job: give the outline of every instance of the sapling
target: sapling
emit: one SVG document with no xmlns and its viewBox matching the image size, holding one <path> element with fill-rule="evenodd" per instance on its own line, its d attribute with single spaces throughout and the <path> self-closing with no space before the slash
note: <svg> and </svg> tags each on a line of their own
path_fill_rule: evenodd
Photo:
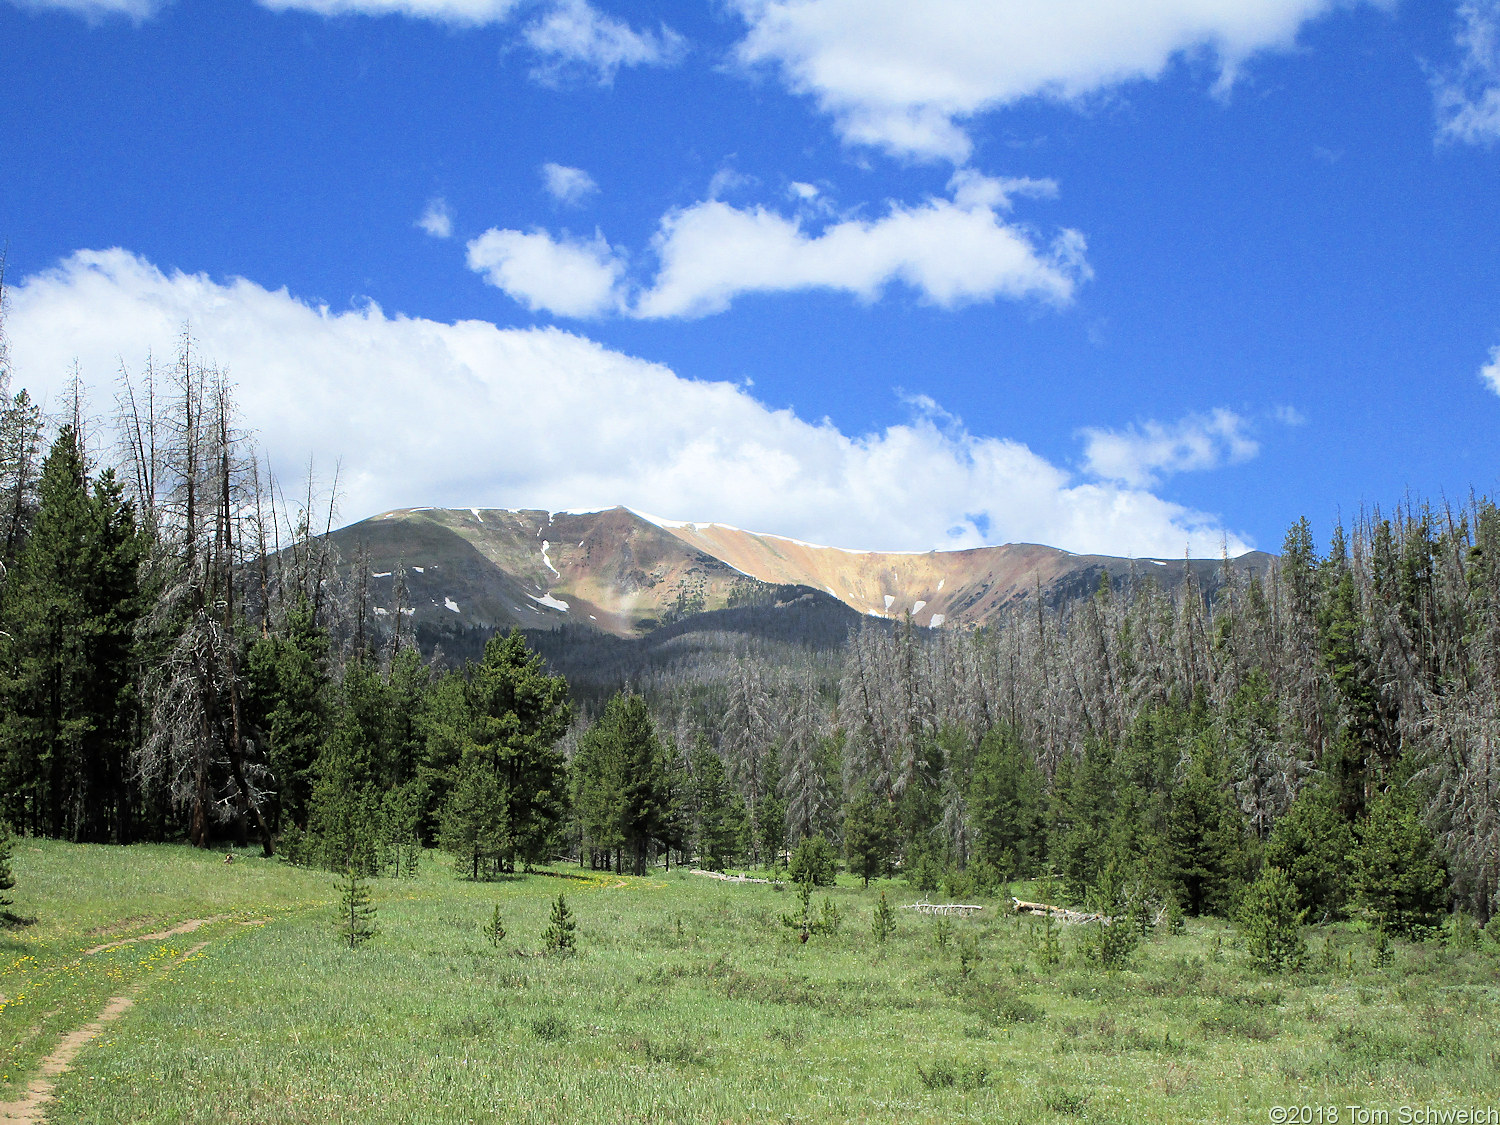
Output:
<svg viewBox="0 0 1500 1125">
<path fill-rule="evenodd" d="M 548 952 L 565 956 L 576 949 L 576 923 L 570 910 L 566 904 L 563 894 L 559 893 L 558 897 L 552 908 L 549 921 L 549 926 L 544 935 Z"/>
<path fill-rule="evenodd" d="M 341 939 L 348 942 L 351 951 L 380 933 L 374 921 L 377 911 L 371 899 L 368 882 L 361 870 L 352 863 L 346 869 L 345 877 L 339 885 L 341 895 L 338 919 L 336 927 Z"/>
<path fill-rule="evenodd" d="M 952 939 L 952 921 L 948 917 L 939 915 L 935 923 L 934 930 L 934 939 L 939 950 L 945 952 Z"/>
<path fill-rule="evenodd" d="M 883 943 L 896 931 L 896 920 L 895 913 L 888 901 L 886 893 L 882 891 L 874 912 L 872 923 L 872 930 L 877 941 Z"/>
<path fill-rule="evenodd" d="M 492 917 L 482 928 L 482 932 L 494 947 L 498 948 L 506 936 L 507 932 L 502 922 L 500 906 L 498 903 L 494 905 Z"/>
</svg>

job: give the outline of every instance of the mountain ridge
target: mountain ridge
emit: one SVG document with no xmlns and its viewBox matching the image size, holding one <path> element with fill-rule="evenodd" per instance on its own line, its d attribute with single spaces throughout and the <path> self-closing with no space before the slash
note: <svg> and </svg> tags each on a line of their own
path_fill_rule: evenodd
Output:
<svg viewBox="0 0 1500 1125">
<path fill-rule="evenodd" d="M 1007 544 L 950 551 L 884 552 L 831 547 L 723 524 L 668 520 L 620 506 L 595 512 L 423 507 L 391 510 L 330 533 L 342 557 L 365 567 L 376 618 L 402 614 L 437 635 L 506 628 L 551 629 L 574 623 L 622 637 L 640 637 L 696 614 L 750 605 L 793 604 L 795 589 L 838 602 L 863 616 L 933 628 L 972 628 L 992 623 L 1012 604 L 1037 596 L 1052 603 L 1092 592 L 1105 574 L 1113 586 L 1149 577 L 1170 589 L 1191 577 L 1210 595 L 1223 581 L 1225 570 L 1263 572 L 1274 556 L 1254 551 L 1233 559 L 1143 559 L 1077 554 L 1039 544 Z"/>
</svg>

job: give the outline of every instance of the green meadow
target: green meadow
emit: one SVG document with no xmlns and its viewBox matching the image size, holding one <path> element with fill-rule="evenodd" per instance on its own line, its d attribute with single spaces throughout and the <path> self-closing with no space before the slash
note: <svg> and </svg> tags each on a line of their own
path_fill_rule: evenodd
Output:
<svg viewBox="0 0 1500 1125">
<path fill-rule="evenodd" d="M 222 854 L 174 846 L 99 847 L 27 839 L 16 842 L 17 917 L 0 935 L 0 1103 L 16 1100 L 63 1035 L 93 1020 L 112 996 L 133 994 L 135 1005 L 83 1048 L 42 1109 L 48 1123 L 237 1122 L 935 1122 L 1265 1122 L 1282 1106 L 1338 1107 L 1338 1121 L 1359 1120 L 1351 1105 L 1396 1121 L 1401 1108 L 1500 1106 L 1500 951 L 1489 937 L 1476 949 L 1394 943 L 1392 964 L 1376 968 L 1373 936 L 1354 926 L 1309 927 L 1307 968 L 1275 977 L 1253 970 L 1229 925 L 1191 918 L 1184 933 L 1145 940 L 1123 970 L 1105 971 L 1085 958 L 1082 927 L 1061 928 L 1061 963 L 1046 965 L 1040 923 L 991 899 L 978 917 L 955 921 L 943 947 L 935 919 L 899 909 L 895 934 L 877 942 L 870 923 L 881 890 L 898 906 L 919 898 L 900 881 L 845 882 L 825 892 L 842 919 L 838 932 L 802 941 L 780 918 L 797 910 L 795 889 L 718 881 L 676 870 L 635 878 L 560 867 L 490 883 L 461 880 L 438 853 L 427 853 L 417 878 L 373 881 L 379 935 L 354 951 L 334 931 L 339 894 L 334 877 L 242 853 L 226 866 Z M 577 952 L 548 955 L 543 935 L 559 892 L 577 917 Z M 498 904 L 506 936 L 495 946 L 482 931 Z M 192 932 L 105 947 L 204 919 Z"/>
</svg>

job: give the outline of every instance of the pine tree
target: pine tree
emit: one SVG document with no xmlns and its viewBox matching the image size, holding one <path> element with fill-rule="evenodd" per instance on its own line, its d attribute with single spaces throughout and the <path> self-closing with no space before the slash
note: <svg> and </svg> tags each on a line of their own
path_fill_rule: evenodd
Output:
<svg viewBox="0 0 1500 1125">
<path fill-rule="evenodd" d="M 372 902 L 368 880 L 352 863 L 346 870 L 344 879 L 339 883 L 340 897 L 339 917 L 336 926 L 341 940 L 347 941 L 352 951 L 379 933 L 375 922 L 377 909 Z"/>
<path fill-rule="evenodd" d="M 549 952 L 558 955 L 566 955 L 574 952 L 576 945 L 576 922 L 571 911 L 566 904 L 563 894 L 559 893 L 556 901 L 552 906 L 549 918 L 549 925 L 544 936 L 546 946 Z"/>
<path fill-rule="evenodd" d="M 1274 972 L 1300 967 L 1305 957 L 1305 947 L 1300 933 L 1307 911 L 1299 906 L 1296 888 L 1285 872 L 1277 867 L 1265 866 L 1243 897 L 1237 919 L 1252 961 L 1261 968 Z"/>
<path fill-rule="evenodd" d="M 980 860 L 991 864 L 1006 877 L 1025 877 L 1032 874 L 1045 849 L 1043 778 L 1034 760 L 1010 729 L 994 728 L 984 737 L 975 756 L 968 804 L 977 839 L 973 855 Z"/>
<path fill-rule="evenodd" d="M 844 827 L 845 847 L 850 873 L 860 877 L 866 887 L 871 878 L 886 874 L 891 869 L 899 839 L 900 826 L 894 810 L 888 802 L 877 798 L 867 790 L 847 807 Z"/>
<path fill-rule="evenodd" d="M 1448 899 L 1447 871 L 1430 832 L 1422 822 L 1414 796 L 1405 789 L 1393 787 L 1372 802 L 1358 832 L 1358 842 L 1354 854 L 1355 876 L 1362 902 L 1375 916 L 1382 931 L 1421 941 L 1439 930 Z"/>
<path fill-rule="evenodd" d="M 111 472 L 103 474 L 90 490 L 87 465 L 76 431 L 64 425 L 46 458 L 38 487 L 39 510 L 27 544 L 6 585 L 0 656 L 0 694 L 6 706 L 0 729 L 0 779 L 8 796 L 6 814 L 27 822 L 31 831 L 89 841 L 129 840 L 131 801 L 126 764 L 134 720 L 134 628 L 140 609 L 137 575 L 142 552 L 132 506 L 125 502 Z"/>
<path fill-rule="evenodd" d="M 1244 820 L 1225 775 L 1223 758 L 1205 736 L 1195 746 L 1184 777 L 1171 793 L 1161 877 L 1189 914 L 1226 914 L 1245 877 L 1247 846 Z"/>
<path fill-rule="evenodd" d="M 498 948 L 506 936 L 507 932 L 502 921 L 500 904 L 494 904 L 492 917 L 482 928 L 482 932 L 494 947 Z"/>
<path fill-rule="evenodd" d="M 1315 919 L 1340 917 L 1349 897 L 1349 857 L 1354 848 L 1353 832 L 1343 816 L 1331 784 L 1317 782 L 1304 787 L 1285 816 L 1275 824 L 1266 843 L 1263 858 L 1264 864 L 1283 870 L 1296 889 L 1299 904 Z"/>
<path fill-rule="evenodd" d="M 512 848 L 507 817 L 507 804 L 489 762 L 480 753 L 470 753 L 461 764 L 442 822 L 440 841 L 442 848 L 453 856 L 458 867 L 476 880 L 492 865 L 497 865 Z"/>
<path fill-rule="evenodd" d="M 7 822 L 0 820 L 0 909 L 7 909 L 15 904 L 10 894 L 16 885 L 11 866 L 13 847 L 11 831 Z"/>
<path fill-rule="evenodd" d="M 264 743 L 269 766 L 277 782 L 276 806 L 267 815 L 281 826 L 307 827 L 318 752 L 327 734 L 330 685 L 326 666 L 330 647 L 328 633 L 313 622 L 311 605 L 303 596 L 290 608 L 280 629 L 257 640 L 246 653 L 246 717 Z"/>
<path fill-rule="evenodd" d="M 489 756 L 504 800 L 508 834 L 507 855 L 528 864 L 541 860 L 567 806 L 567 769 L 558 743 L 569 728 L 572 712 L 565 678 L 546 674 L 541 658 L 529 650 L 518 628 L 504 637 L 494 636 L 486 644 L 482 660 L 474 667 L 465 695 L 471 720 L 469 739 Z"/>
</svg>

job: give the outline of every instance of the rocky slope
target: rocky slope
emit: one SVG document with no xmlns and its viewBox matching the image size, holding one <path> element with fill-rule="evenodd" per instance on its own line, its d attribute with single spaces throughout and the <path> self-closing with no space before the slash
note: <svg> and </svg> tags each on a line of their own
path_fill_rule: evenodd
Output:
<svg viewBox="0 0 1500 1125">
<path fill-rule="evenodd" d="M 654 519 L 620 507 L 595 513 L 419 508 L 388 512 L 334 532 L 342 559 L 369 568 L 371 601 L 378 616 L 404 613 L 430 630 L 455 634 L 509 627 L 552 629 L 573 623 L 623 637 L 640 636 L 707 611 L 788 603 L 787 587 L 806 587 L 799 596 L 811 604 L 830 597 L 864 615 L 938 627 L 971 627 L 991 621 L 1008 604 L 1037 595 L 1051 602 L 1090 593 L 1104 572 L 1117 584 L 1147 576 L 1171 588 L 1189 572 L 1209 591 L 1223 579 L 1221 560 L 1138 560 L 1075 554 L 1034 544 L 1012 544 L 953 552 L 891 553 L 848 551 L 729 527 Z M 1234 569 L 1264 570 L 1272 557 L 1258 551 L 1231 561 Z"/>
</svg>

